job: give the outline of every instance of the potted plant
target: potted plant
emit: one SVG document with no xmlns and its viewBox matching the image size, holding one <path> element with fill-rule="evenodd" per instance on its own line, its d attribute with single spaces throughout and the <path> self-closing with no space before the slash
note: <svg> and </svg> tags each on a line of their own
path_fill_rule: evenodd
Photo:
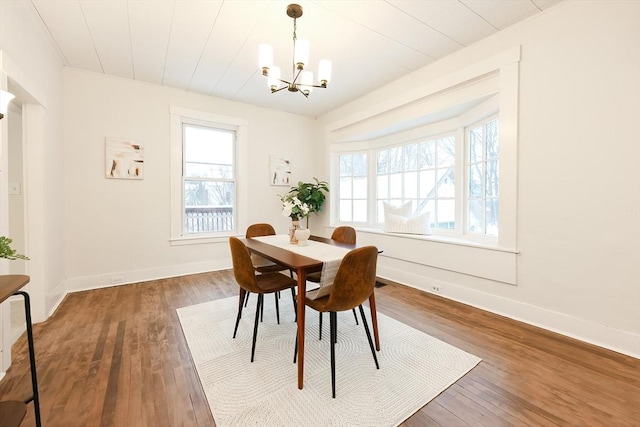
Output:
<svg viewBox="0 0 640 427">
<path fill-rule="evenodd" d="M 325 192 L 329 192 L 328 183 L 324 181 L 320 181 L 315 177 L 312 179 L 316 182 L 310 183 L 299 181 L 297 186 L 291 188 L 289 192 L 283 197 L 283 200 L 299 200 L 303 207 L 305 204 L 309 211 L 300 217 L 307 217 L 312 213 L 316 213 L 320 211 L 325 202 L 326 198 Z"/>
<path fill-rule="evenodd" d="M 297 186 L 291 187 L 288 193 L 281 197 L 283 213 L 283 216 L 291 217 L 292 223 L 290 230 L 290 240 L 295 243 L 294 233 L 296 229 L 300 228 L 299 221 L 302 218 L 307 218 L 307 229 L 308 227 L 308 218 L 311 213 L 316 213 L 320 211 L 326 199 L 325 192 L 329 192 L 328 183 L 324 181 L 320 181 L 314 177 L 314 183 L 307 183 L 299 181 Z"/>
</svg>

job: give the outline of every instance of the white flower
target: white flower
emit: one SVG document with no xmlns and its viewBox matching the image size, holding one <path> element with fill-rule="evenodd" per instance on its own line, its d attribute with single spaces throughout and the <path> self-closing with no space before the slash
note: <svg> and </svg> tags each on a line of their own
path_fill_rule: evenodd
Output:
<svg viewBox="0 0 640 427">
<path fill-rule="evenodd" d="M 297 197 L 289 195 L 282 197 L 282 215 L 294 219 L 299 219 L 302 217 L 307 217 L 310 213 L 310 206 L 307 204 L 300 201 Z"/>
</svg>

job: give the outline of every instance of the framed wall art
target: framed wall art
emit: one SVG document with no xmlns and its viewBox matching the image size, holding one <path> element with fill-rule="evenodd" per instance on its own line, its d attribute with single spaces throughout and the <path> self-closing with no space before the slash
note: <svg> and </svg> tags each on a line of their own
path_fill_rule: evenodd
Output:
<svg viewBox="0 0 640 427">
<path fill-rule="evenodd" d="M 291 179 L 291 165 L 290 160 L 280 156 L 273 156 L 273 154 L 270 158 L 270 184 L 276 186 L 289 186 Z"/>
<path fill-rule="evenodd" d="M 106 158 L 106 177 L 110 179 L 143 179 L 144 173 L 144 152 L 143 147 L 139 144 L 129 140 L 110 138 L 106 138 L 105 146 Z"/>
</svg>

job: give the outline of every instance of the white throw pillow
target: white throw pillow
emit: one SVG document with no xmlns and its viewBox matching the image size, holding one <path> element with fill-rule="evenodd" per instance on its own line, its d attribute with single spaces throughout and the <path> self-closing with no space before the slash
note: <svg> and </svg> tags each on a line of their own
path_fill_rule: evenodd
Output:
<svg viewBox="0 0 640 427">
<path fill-rule="evenodd" d="M 384 231 L 390 233 L 395 233 L 418 234 L 425 235 L 430 233 L 429 221 L 430 211 L 413 217 L 409 217 L 391 214 L 385 214 L 385 227 Z"/>
<path fill-rule="evenodd" d="M 391 214 L 404 217 L 410 217 L 412 213 L 412 205 L 411 201 L 406 202 L 400 206 L 396 206 L 388 202 L 384 201 L 383 200 L 384 215 L 386 219 L 387 214 Z"/>
</svg>

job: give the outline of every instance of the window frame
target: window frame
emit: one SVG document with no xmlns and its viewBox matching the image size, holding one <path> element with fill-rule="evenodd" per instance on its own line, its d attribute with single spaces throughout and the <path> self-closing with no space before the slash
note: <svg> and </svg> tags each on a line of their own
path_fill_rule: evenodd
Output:
<svg viewBox="0 0 640 427">
<path fill-rule="evenodd" d="M 340 156 L 347 154 L 352 156 L 364 154 L 366 158 L 366 165 L 367 173 L 365 177 L 367 181 L 366 185 L 367 189 L 366 192 L 368 196 L 364 199 L 368 206 L 369 197 L 370 179 L 369 173 L 370 167 L 370 153 L 366 150 L 359 150 L 346 153 L 338 153 L 336 158 L 337 164 L 336 163 L 338 190 L 336 199 L 339 205 L 345 200 L 349 200 L 351 205 L 351 216 L 353 219 L 353 213 L 354 201 L 359 200 L 363 200 L 354 196 L 354 181 L 361 176 L 359 175 L 354 175 L 353 170 L 353 164 L 351 173 L 348 177 L 351 179 L 351 196 L 348 198 L 342 198 L 342 187 L 341 180 L 347 176 L 341 175 L 340 168 Z M 367 205 L 367 220 L 363 222 L 361 221 L 339 221 L 343 223 L 365 225 L 370 221 L 370 213 Z M 338 214 L 338 220 L 340 217 Z M 338 210 L 339 213 L 339 206 Z"/>
<path fill-rule="evenodd" d="M 182 167 L 181 171 L 182 177 L 182 207 L 181 212 L 182 216 L 182 232 L 184 236 L 217 236 L 226 235 L 230 230 L 214 232 L 185 232 L 185 225 L 187 221 L 186 212 L 187 208 L 186 201 L 186 185 L 188 181 L 194 182 L 215 183 L 233 183 L 234 195 L 232 205 L 233 218 L 232 223 L 235 224 L 237 215 L 237 197 L 235 197 L 238 177 L 236 163 L 237 127 L 219 124 L 211 125 L 203 125 L 201 121 L 197 121 L 186 119 L 182 119 Z M 194 175 L 187 175 L 188 164 L 193 162 L 189 162 L 185 154 L 187 147 L 187 141 L 186 137 L 188 128 L 196 128 L 224 132 L 232 135 L 232 161 L 231 165 L 232 171 L 231 177 L 227 178 L 219 178 Z M 235 230 L 234 226 L 231 230 Z"/>
<path fill-rule="evenodd" d="M 389 134 L 383 137 L 365 141 L 361 141 L 353 147 L 349 144 L 343 144 L 333 147 L 334 161 L 337 162 L 340 155 L 355 153 L 367 152 L 369 159 L 368 183 L 369 187 L 368 214 L 369 221 L 365 224 L 356 222 L 333 221 L 337 224 L 348 225 L 377 230 L 382 230 L 384 226 L 383 222 L 378 222 L 377 187 L 377 156 L 379 151 L 387 149 L 400 148 L 413 144 L 435 140 L 450 136 L 454 138 L 456 155 L 455 156 L 455 228 L 451 229 L 441 228 L 433 228 L 430 235 L 412 235 L 413 238 L 437 239 L 443 237 L 448 239 L 452 238 L 464 243 L 499 246 L 498 237 L 466 232 L 467 219 L 468 179 L 466 168 L 466 161 L 468 153 L 468 147 L 466 139 L 466 132 L 469 127 L 496 119 L 501 120 L 500 101 L 500 94 L 494 94 L 480 103 L 469 108 L 455 117 L 432 124 L 419 127 L 406 131 Z M 336 202 L 332 218 L 339 219 L 339 204 Z M 332 177 L 339 183 L 339 164 L 333 168 L 336 172 Z"/>
<path fill-rule="evenodd" d="M 463 233 L 471 240 L 493 244 L 497 244 L 500 232 L 500 211 L 499 203 L 502 191 L 501 186 L 502 182 L 500 178 L 500 152 L 499 150 L 497 159 L 498 163 L 498 236 L 481 233 L 473 232 L 469 230 L 469 225 L 470 217 L 468 213 L 471 199 L 469 192 L 469 167 L 470 143 L 469 136 L 470 130 L 481 126 L 485 126 L 494 120 L 498 120 L 498 133 L 500 128 L 500 117 L 498 112 L 468 125 L 464 129 L 464 147 L 465 151 L 464 156 L 464 203 L 463 209 L 464 209 L 463 217 L 464 221 L 463 228 Z M 486 202 L 487 196 L 485 188 L 482 197 L 476 199 L 482 199 Z M 500 139 L 498 136 L 498 146 L 501 147 Z M 486 157 L 483 162 L 486 163 Z"/>
<path fill-rule="evenodd" d="M 500 231 L 497 241 L 491 243 L 479 242 L 467 234 L 462 236 L 418 235 L 385 233 L 379 228 L 354 225 L 359 232 L 366 235 L 366 240 L 385 247 L 383 258 L 395 259 L 515 285 L 517 284 L 517 231 L 518 167 L 519 65 L 521 57 L 521 46 L 516 45 L 461 68 L 456 64 L 442 68 L 425 68 L 423 80 L 413 77 L 407 82 L 405 91 L 383 89 L 370 95 L 366 101 L 344 110 L 324 127 L 330 154 L 331 183 L 335 183 L 335 153 L 374 148 L 385 143 L 392 143 L 389 136 L 396 142 L 430 135 L 451 129 L 445 121 L 435 123 L 439 113 L 459 104 L 491 94 L 498 94 L 500 126 L 500 190 L 499 211 Z M 331 227 L 339 225 L 335 212 L 336 203 L 331 194 Z M 430 123 L 434 128 L 426 132 L 421 127 Z M 370 190 L 370 201 L 376 197 Z M 462 208 L 457 211 L 462 219 Z M 459 162 L 463 170 L 465 165 Z"/>
<path fill-rule="evenodd" d="M 248 129 L 248 121 L 245 119 L 171 106 L 170 110 L 171 130 L 171 210 L 170 245 L 200 244 L 205 243 L 226 241 L 228 237 L 238 235 L 239 231 L 246 228 L 247 194 L 247 180 L 243 178 L 246 173 L 244 169 L 247 163 Z M 228 231 L 209 233 L 184 233 L 184 179 L 183 175 L 184 159 L 183 153 L 184 145 L 183 134 L 184 124 L 229 130 L 235 131 L 234 155 L 234 172 L 236 187 L 234 206 L 234 228 Z"/>
</svg>

